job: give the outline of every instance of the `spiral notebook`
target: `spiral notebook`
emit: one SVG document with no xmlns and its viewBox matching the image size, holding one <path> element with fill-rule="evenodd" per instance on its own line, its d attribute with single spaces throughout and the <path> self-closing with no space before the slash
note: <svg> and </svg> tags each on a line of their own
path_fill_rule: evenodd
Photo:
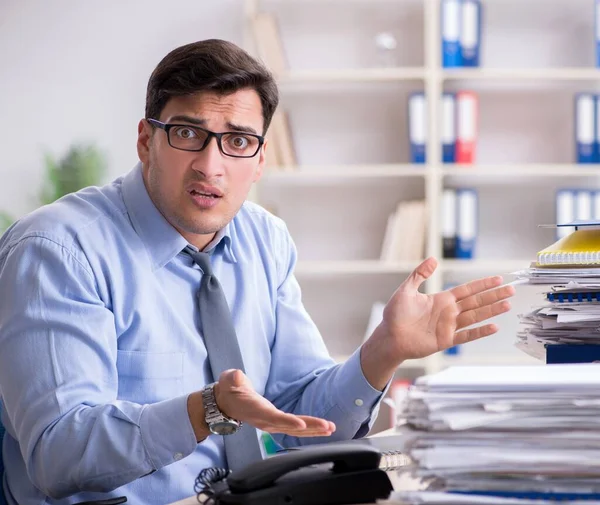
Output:
<svg viewBox="0 0 600 505">
<path fill-rule="evenodd" d="M 588 221 L 586 222 L 569 223 L 570 226 L 576 225 L 578 227 L 573 232 L 537 253 L 537 259 L 536 266 L 541 267 L 564 266 L 596 266 L 600 267 L 600 221 Z"/>
<path fill-rule="evenodd" d="M 378 436 L 378 435 L 363 438 L 341 441 L 327 442 L 323 445 L 334 446 L 340 444 L 348 445 L 349 444 L 357 444 L 368 445 L 377 449 L 381 454 L 381 459 L 379 465 L 380 469 L 386 471 L 393 471 L 398 470 L 411 464 L 413 460 L 402 450 L 407 443 L 414 435 L 408 434 L 404 434 L 398 431 L 397 433 Z M 284 449 L 283 452 L 294 450 L 302 450 L 302 446 Z"/>
</svg>

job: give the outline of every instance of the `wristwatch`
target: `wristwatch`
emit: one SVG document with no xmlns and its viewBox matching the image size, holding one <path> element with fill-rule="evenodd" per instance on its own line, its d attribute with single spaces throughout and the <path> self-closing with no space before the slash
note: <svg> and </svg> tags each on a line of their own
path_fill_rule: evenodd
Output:
<svg viewBox="0 0 600 505">
<path fill-rule="evenodd" d="M 202 397 L 205 414 L 205 420 L 211 433 L 219 435 L 230 435 L 235 433 L 242 427 L 242 422 L 231 418 L 222 413 L 217 405 L 214 392 L 215 382 L 204 387 L 202 391 Z"/>
</svg>

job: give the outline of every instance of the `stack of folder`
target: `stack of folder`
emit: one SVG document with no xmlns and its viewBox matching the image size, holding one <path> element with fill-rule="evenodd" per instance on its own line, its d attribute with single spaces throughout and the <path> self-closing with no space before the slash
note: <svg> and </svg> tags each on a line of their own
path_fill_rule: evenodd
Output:
<svg viewBox="0 0 600 505">
<path fill-rule="evenodd" d="M 403 449 L 413 462 L 402 470 L 418 484 L 416 491 L 396 491 L 390 498 L 391 503 L 417 504 L 506 503 L 524 504 L 536 499 L 541 505 L 557 500 L 600 500 L 600 375 L 596 366 L 587 363 L 547 366 L 470 366 L 452 367 L 432 375 L 420 377 L 409 391 L 402 409 L 404 424 L 396 430 L 403 435 Z"/>
<path fill-rule="evenodd" d="M 576 227 L 574 231 L 538 253 L 536 261 L 527 269 L 515 273 L 522 281 L 540 286 L 542 303 L 527 314 L 519 315 L 521 323 L 517 336 L 516 346 L 528 354 L 549 364 L 562 363 L 586 363 L 600 360 L 600 221 L 575 221 L 564 225 Z"/>
</svg>

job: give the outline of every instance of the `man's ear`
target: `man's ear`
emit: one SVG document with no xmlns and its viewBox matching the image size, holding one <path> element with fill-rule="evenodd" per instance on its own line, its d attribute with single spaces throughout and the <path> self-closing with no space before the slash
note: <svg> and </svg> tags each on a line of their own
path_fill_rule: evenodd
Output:
<svg viewBox="0 0 600 505">
<path fill-rule="evenodd" d="M 258 154 L 259 158 L 258 164 L 253 181 L 254 183 L 258 182 L 261 178 L 263 173 L 266 161 L 266 151 L 268 147 L 268 140 L 265 139 L 264 143 L 260 150 Z"/>
<path fill-rule="evenodd" d="M 145 119 L 141 119 L 138 125 L 138 129 L 137 148 L 138 156 L 140 160 L 144 165 L 148 164 L 149 158 L 149 152 L 152 134 L 152 127 Z"/>
</svg>

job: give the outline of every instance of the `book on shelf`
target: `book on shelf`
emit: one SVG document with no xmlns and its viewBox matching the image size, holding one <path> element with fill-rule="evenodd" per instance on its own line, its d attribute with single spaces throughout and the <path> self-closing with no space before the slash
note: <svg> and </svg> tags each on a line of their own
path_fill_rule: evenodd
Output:
<svg viewBox="0 0 600 505">
<path fill-rule="evenodd" d="M 273 116 L 268 133 L 269 143 L 269 147 L 267 151 L 272 151 L 272 160 L 276 162 L 276 165 L 272 164 L 271 167 L 276 169 L 290 171 L 297 165 L 297 161 L 292 133 L 290 127 L 289 116 L 286 111 L 278 109 Z"/>
<path fill-rule="evenodd" d="M 422 164 L 426 162 L 426 149 L 427 133 L 428 129 L 427 124 L 427 104 L 424 92 L 415 92 L 410 94 L 408 101 L 408 130 L 410 146 L 411 162 L 417 164 Z"/>
<path fill-rule="evenodd" d="M 592 93 L 583 92 L 575 95 L 575 140 L 576 162 L 580 164 L 598 163 L 597 154 L 597 114 L 597 99 L 596 95 Z"/>
<path fill-rule="evenodd" d="M 569 223 L 575 220 L 584 221 L 592 219 L 600 220 L 600 191 L 581 188 L 575 188 L 569 189 L 559 189 L 556 193 L 556 223 L 562 225 Z M 575 229 L 568 226 L 556 226 L 556 238 L 557 240 L 570 234 Z"/>
<path fill-rule="evenodd" d="M 463 259 L 473 259 L 475 256 L 475 248 L 477 240 L 478 230 L 478 194 L 476 190 L 471 188 L 462 188 L 457 191 L 457 227 L 456 250 L 456 257 Z"/>
<path fill-rule="evenodd" d="M 442 17 L 441 21 L 442 65 L 445 68 L 472 67 L 479 67 L 480 63 L 482 25 L 482 5 L 480 0 L 442 0 L 441 7 Z"/>
<path fill-rule="evenodd" d="M 475 92 L 469 91 L 460 91 L 456 93 L 457 121 L 457 126 L 456 153 L 455 158 L 457 163 L 462 164 L 475 164 L 478 121 L 478 98 Z"/>
<path fill-rule="evenodd" d="M 472 91 L 462 90 L 457 92 L 444 92 L 441 98 L 440 108 L 441 112 L 440 116 L 441 132 L 440 130 L 442 158 L 443 163 L 473 164 L 475 160 L 478 129 L 478 95 Z M 426 147 L 428 131 L 427 110 L 427 96 L 422 92 L 414 92 L 409 95 L 408 102 L 408 130 L 411 158 L 411 162 L 417 164 L 426 163 Z"/>
<path fill-rule="evenodd" d="M 395 210 L 388 218 L 380 256 L 380 260 L 385 262 L 416 261 L 423 259 L 427 226 L 427 212 L 425 200 L 400 201 Z"/>
<path fill-rule="evenodd" d="M 451 92 L 444 92 L 442 96 L 441 113 L 441 129 L 442 151 L 442 163 L 456 163 L 456 145 L 457 129 L 456 120 L 457 116 L 456 105 L 456 94 Z"/>
<path fill-rule="evenodd" d="M 480 63 L 481 31 L 482 5 L 480 0 L 462 0 L 461 11 L 461 18 L 460 37 L 461 65 L 464 67 L 479 67 Z"/>
<path fill-rule="evenodd" d="M 475 255 L 475 249 L 478 232 L 478 195 L 476 190 L 471 188 L 445 188 L 442 194 L 441 219 L 443 258 L 453 258 L 472 259 Z"/>
<path fill-rule="evenodd" d="M 273 73 L 278 78 L 286 72 L 288 65 L 277 21 L 274 15 L 268 12 L 259 12 L 250 20 L 251 28 L 258 56 L 263 62 Z"/>
</svg>

